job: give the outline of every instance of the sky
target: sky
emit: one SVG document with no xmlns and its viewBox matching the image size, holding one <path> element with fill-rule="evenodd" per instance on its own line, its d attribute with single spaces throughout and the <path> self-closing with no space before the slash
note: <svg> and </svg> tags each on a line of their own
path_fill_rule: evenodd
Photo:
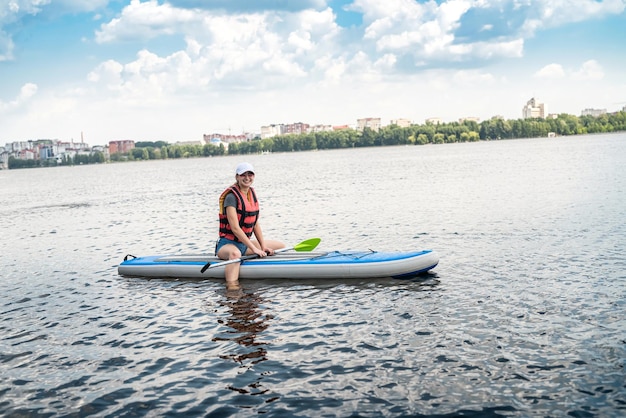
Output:
<svg viewBox="0 0 626 418">
<path fill-rule="evenodd" d="M 171 142 L 201 140 L 204 134 L 258 132 L 263 125 L 301 122 L 313 125 L 355 125 L 358 118 L 380 117 L 383 125 L 401 118 L 420 124 L 435 116 L 448 123 L 465 117 L 519 119 L 526 101 L 534 97 L 545 104 L 548 113 L 580 115 L 587 107 L 615 112 L 626 106 L 626 0 L 116 0 L 0 0 L 0 144 L 33 139 L 81 140 L 91 145 L 104 145 L 112 140 L 159 141 Z"/>
</svg>

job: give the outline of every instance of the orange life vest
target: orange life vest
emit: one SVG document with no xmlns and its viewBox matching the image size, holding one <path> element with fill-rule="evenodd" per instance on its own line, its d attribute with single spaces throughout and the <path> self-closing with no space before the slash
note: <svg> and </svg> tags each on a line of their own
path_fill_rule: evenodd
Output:
<svg viewBox="0 0 626 418">
<path fill-rule="evenodd" d="M 233 193 L 237 201 L 237 214 L 240 227 L 247 236 L 251 237 L 259 215 L 259 204 L 253 187 L 249 189 L 249 194 L 252 198 L 252 202 L 242 196 L 241 191 L 236 184 L 229 187 L 220 195 L 219 202 L 220 211 L 219 214 L 219 236 L 234 241 L 241 242 L 233 233 L 227 218 L 226 209 L 224 206 L 224 200 L 229 193 Z"/>
</svg>

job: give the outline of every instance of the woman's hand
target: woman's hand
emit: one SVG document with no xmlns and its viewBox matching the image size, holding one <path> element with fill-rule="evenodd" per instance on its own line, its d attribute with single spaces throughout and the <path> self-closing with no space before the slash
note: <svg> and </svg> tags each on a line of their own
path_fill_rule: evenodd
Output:
<svg viewBox="0 0 626 418">
<path fill-rule="evenodd" d="M 255 246 L 253 246 L 253 249 L 254 253 L 260 257 L 264 257 L 268 255 L 268 254 L 266 251 L 262 250 Z"/>
</svg>

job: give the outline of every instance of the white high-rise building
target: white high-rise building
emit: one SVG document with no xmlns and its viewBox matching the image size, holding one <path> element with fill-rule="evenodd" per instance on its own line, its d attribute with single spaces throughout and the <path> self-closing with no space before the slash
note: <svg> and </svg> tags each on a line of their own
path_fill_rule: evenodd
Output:
<svg viewBox="0 0 626 418">
<path fill-rule="evenodd" d="M 531 98 L 526 104 L 523 109 L 523 119 L 532 118 L 545 118 L 546 112 L 544 103 L 540 103 L 536 98 Z"/>
</svg>

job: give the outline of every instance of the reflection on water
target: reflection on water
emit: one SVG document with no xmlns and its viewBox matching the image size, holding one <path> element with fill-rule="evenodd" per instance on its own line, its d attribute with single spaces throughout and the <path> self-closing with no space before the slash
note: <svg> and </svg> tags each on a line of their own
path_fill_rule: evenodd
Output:
<svg viewBox="0 0 626 418">
<path fill-rule="evenodd" d="M 227 291 L 225 298 L 218 302 L 220 306 L 225 307 L 229 314 L 227 319 L 219 319 L 218 323 L 230 328 L 212 338 L 212 341 L 232 341 L 238 345 L 229 346 L 231 352 L 222 354 L 220 358 L 234 361 L 240 364 L 241 371 L 238 376 L 246 376 L 246 378 L 238 379 L 241 383 L 240 387 L 231 384 L 228 388 L 241 394 L 254 395 L 265 394 L 268 390 L 263 388 L 261 383 L 262 377 L 254 372 L 252 366 L 267 360 L 266 342 L 258 341 L 258 337 L 268 328 L 272 316 L 263 312 L 259 305 L 265 301 L 257 294 L 241 290 Z"/>
</svg>

